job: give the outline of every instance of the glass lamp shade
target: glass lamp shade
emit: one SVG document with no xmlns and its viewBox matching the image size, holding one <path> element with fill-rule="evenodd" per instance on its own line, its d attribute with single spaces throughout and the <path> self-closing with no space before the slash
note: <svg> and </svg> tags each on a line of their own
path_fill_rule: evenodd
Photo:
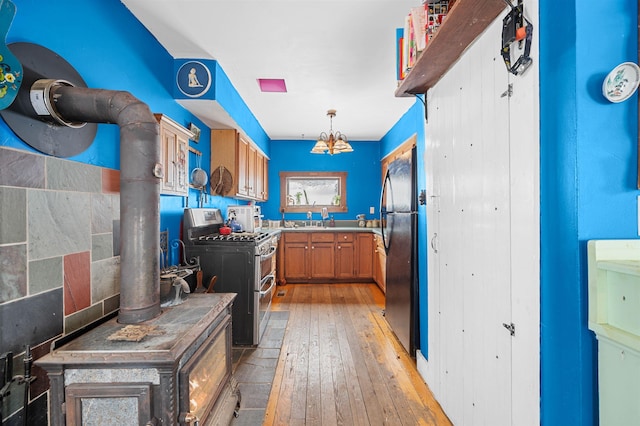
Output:
<svg viewBox="0 0 640 426">
<path fill-rule="evenodd" d="M 348 142 L 344 141 L 344 145 L 345 145 L 343 149 L 341 149 L 341 152 L 345 152 L 344 153 L 348 152 L 352 152 L 354 151 L 352 147 Z"/>
<path fill-rule="evenodd" d="M 346 142 L 343 139 L 339 138 L 341 139 L 337 139 L 334 145 L 334 150 L 336 151 L 345 152 L 345 151 L 347 148 L 348 147 Z"/>
<path fill-rule="evenodd" d="M 314 146 L 311 151 L 311 153 L 318 154 L 324 154 L 329 148 L 326 142 L 321 139 L 319 139 Z"/>
</svg>

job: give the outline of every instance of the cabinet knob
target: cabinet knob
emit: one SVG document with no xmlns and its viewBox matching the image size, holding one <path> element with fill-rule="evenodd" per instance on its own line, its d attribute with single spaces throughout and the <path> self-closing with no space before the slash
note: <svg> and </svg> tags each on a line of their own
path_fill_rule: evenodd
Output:
<svg viewBox="0 0 640 426">
<path fill-rule="evenodd" d="M 312 246 L 311 249 L 314 250 L 315 248 L 315 246 Z"/>
<path fill-rule="evenodd" d="M 347 238 L 346 234 L 345 236 L 344 234 L 343 239 L 346 240 Z"/>
<path fill-rule="evenodd" d="M 308 248 L 308 246 L 305 246 L 305 250 L 309 249 Z"/>
</svg>

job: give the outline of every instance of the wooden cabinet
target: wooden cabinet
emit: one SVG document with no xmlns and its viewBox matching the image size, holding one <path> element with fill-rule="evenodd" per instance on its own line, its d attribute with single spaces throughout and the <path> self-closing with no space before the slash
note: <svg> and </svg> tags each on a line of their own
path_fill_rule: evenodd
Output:
<svg viewBox="0 0 640 426">
<path fill-rule="evenodd" d="M 433 87 L 437 82 L 457 60 L 460 56 L 506 7 L 504 0 L 457 0 L 435 35 L 431 39 L 407 76 L 398 87 L 395 93 L 397 97 L 426 93 L 429 88 Z"/>
<path fill-rule="evenodd" d="M 268 197 L 268 192 L 265 188 L 267 184 L 265 177 L 265 170 L 267 169 L 268 159 L 258 151 L 256 147 L 246 140 L 234 129 L 211 129 L 211 170 L 224 166 L 229 170 L 233 178 L 233 185 L 227 196 L 260 201 L 266 201 Z"/>
<path fill-rule="evenodd" d="M 310 275 L 310 260 L 308 255 L 309 251 L 309 233 L 284 233 L 282 240 L 284 249 L 283 264 L 283 274 L 285 283 L 288 281 L 297 282 L 300 280 L 308 280 Z"/>
<path fill-rule="evenodd" d="M 373 277 L 373 270 L 372 249 L 373 241 L 371 233 L 344 232 L 331 232 L 327 231 L 313 232 L 283 232 L 282 244 L 283 250 L 282 254 L 281 283 L 294 282 L 308 282 L 357 281 L 362 282 L 371 281 Z"/>
<path fill-rule="evenodd" d="M 356 276 L 355 269 L 356 261 L 355 242 L 354 233 L 346 233 L 337 233 L 336 246 L 336 260 L 335 277 L 339 279 L 351 279 Z"/>
<path fill-rule="evenodd" d="M 383 241 L 382 236 L 377 234 L 373 236 L 374 241 L 373 248 L 373 257 L 374 263 L 373 274 L 374 280 L 383 292 L 386 292 L 386 254 Z"/>
<path fill-rule="evenodd" d="M 268 160 L 265 156 L 258 153 L 256 163 L 256 195 L 257 199 L 262 200 L 268 200 Z"/>
<path fill-rule="evenodd" d="M 188 176 L 189 170 L 189 139 L 193 137 L 193 133 L 168 117 L 163 114 L 154 114 L 159 124 L 161 148 L 161 161 L 163 168 L 163 175 L 160 192 L 163 194 L 187 196 L 189 188 L 189 180 Z"/>
<path fill-rule="evenodd" d="M 367 278 L 371 279 L 373 276 L 373 234 L 369 233 L 358 233 L 356 246 L 357 248 L 357 262 L 355 270 L 356 277 L 361 278 Z"/>
<path fill-rule="evenodd" d="M 256 148 L 249 144 L 247 149 L 246 166 L 246 186 L 244 192 L 249 198 L 256 199 L 256 186 L 257 188 L 256 180 L 257 172 L 256 174 L 257 152 Z M 241 141 L 245 142 L 241 137 Z"/>
<path fill-rule="evenodd" d="M 248 162 L 249 156 L 249 143 L 238 136 L 236 145 L 237 153 L 234 160 L 235 164 L 236 173 L 231 172 L 237 182 L 236 191 L 236 195 L 249 196 L 250 181 L 249 178 L 249 166 Z"/>
<path fill-rule="evenodd" d="M 310 264 L 309 279 L 314 280 L 329 280 L 334 278 L 336 258 L 334 233 L 316 232 L 318 233 L 308 233 L 310 241 Z"/>
<path fill-rule="evenodd" d="M 284 276 L 285 282 L 305 282 L 311 280 L 325 280 L 332 279 L 334 275 L 335 252 L 334 233 L 329 233 L 290 232 L 292 233 L 285 233 L 283 238 L 284 250 Z"/>
</svg>

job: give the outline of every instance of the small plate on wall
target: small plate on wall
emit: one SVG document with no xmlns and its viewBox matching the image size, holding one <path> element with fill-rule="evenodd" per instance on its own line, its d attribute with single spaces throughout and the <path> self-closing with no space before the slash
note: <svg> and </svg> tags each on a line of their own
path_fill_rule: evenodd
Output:
<svg viewBox="0 0 640 426">
<path fill-rule="evenodd" d="M 605 98 L 611 102 L 616 103 L 622 102 L 632 96 L 637 89 L 640 82 L 640 69 L 637 64 L 630 62 L 625 62 L 615 67 L 609 74 L 608 74 L 603 83 L 602 91 Z"/>
</svg>

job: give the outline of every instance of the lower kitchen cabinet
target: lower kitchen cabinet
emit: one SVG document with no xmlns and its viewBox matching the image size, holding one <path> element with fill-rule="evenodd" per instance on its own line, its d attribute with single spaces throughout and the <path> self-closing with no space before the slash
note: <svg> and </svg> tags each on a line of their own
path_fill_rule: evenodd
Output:
<svg viewBox="0 0 640 426">
<path fill-rule="evenodd" d="M 308 233 L 310 242 L 310 249 L 309 253 L 310 259 L 309 265 L 310 269 L 308 277 L 313 280 L 331 280 L 334 276 L 334 267 L 336 258 L 334 233 Z"/>
<path fill-rule="evenodd" d="M 353 279 L 355 276 L 355 268 L 356 260 L 354 240 L 354 233 L 339 233 L 335 236 L 337 237 L 336 248 L 336 258 L 335 277 L 338 279 Z"/>
<path fill-rule="evenodd" d="M 281 239 L 281 246 L 284 247 L 284 254 L 279 258 L 283 259 L 281 271 L 283 276 L 283 283 L 289 282 L 296 282 L 309 279 L 310 274 L 309 243 L 309 233 L 284 233 Z"/>
<path fill-rule="evenodd" d="M 356 277 L 361 278 L 367 278 L 371 279 L 373 276 L 373 234 L 369 233 L 358 233 L 356 246 L 357 248 L 357 262 L 355 270 Z"/>
<path fill-rule="evenodd" d="M 373 237 L 374 242 L 372 250 L 373 250 L 373 259 L 374 263 L 373 274 L 374 280 L 383 292 L 386 292 L 386 254 L 382 237 L 383 236 L 375 234 Z"/>
<path fill-rule="evenodd" d="M 283 247 L 281 283 L 327 282 L 338 281 L 357 281 L 361 282 L 372 281 L 373 277 L 373 264 L 372 251 L 373 241 L 371 233 L 348 232 L 330 232 L 326 231 L 314 232 L 292 231 L 294 232 L 283 232 L 282 242 L 281 246 Z"/>
</svg>

